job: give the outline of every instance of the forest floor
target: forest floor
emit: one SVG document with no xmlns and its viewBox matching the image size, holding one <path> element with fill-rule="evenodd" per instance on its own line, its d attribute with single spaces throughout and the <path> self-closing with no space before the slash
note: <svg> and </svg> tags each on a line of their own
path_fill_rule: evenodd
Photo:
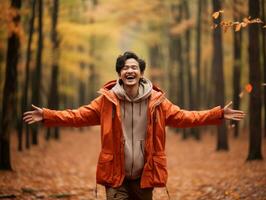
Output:
<svg viewBox="0 0 266 200">
<path fill-rule="evenodd" d="M 245 162 L 248 151 L 248 136 L 243 133 L 239 139 L 234 139 L 231 132 L 229 135 L 229 141 L 230 151 L 226 152 L 215 152 L 216 140 L 216 136 L 206 132 L 199 143 L 190 137 L 185 141 L 177 134 L 168 129 L 167 138 L 167 146 L 168 166 L 169 174 L 167 186 L 171 200 L 210 200 L 214 199 L 231 200 L 241 199 L 248 200 L 266 200 L 266 139 L 263 140 L 263 149 L 264 161 L 259 161 Z M 61 129 L 61 140 L 45 142 L 43 138 L 43 133 L 40 134 L 40 144 L 22 152 L 16 151 L 17 140 L 16 136 L 12 134 L 12 162 L 13 172 L 0 171 L 0 198 L 9 195 L 9 199 L 70 199 L 85 200 L 96 199 L 95 194 L 95 179 L 97 158 L 100 148 L 100 136 L 98 127 L 97 128 L 83 129 L 82 133 L 79 129 Z M 166 188 L 155 188 L 153 195 L 155 200 L 168 200 Z M 105 190 L 103 186 L 97 185 L 98 191 L 98 199 L 105 199 Z"/>
</svg>

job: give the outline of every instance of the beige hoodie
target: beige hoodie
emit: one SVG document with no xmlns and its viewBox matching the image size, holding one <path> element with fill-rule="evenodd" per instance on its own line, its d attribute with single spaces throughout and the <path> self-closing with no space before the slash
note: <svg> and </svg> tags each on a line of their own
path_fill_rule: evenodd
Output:
<svg viewBox="0 0 266 200">
<path fill-rule="evenodd" d="M 122 128 L 125 141 L 124 153 L 125 155 L 125 173 L 127 178 L 134 179 L 140 177 L 144 166 L 144 150 L 146 134 L 147 124 L 147 116 L 148 98 L 151 94 L 152 88 L 152 83 L 147 79 L 143 79 L 140 83 L 139 92 L 138 96 L 132 99 L 128 96 L 123 88 L 123 86 L 119 84 L 119 80 L 117 83 L 112 89 L 112 90 L 120 100 L 121 113 L 122 123 Z"/>
</svg>

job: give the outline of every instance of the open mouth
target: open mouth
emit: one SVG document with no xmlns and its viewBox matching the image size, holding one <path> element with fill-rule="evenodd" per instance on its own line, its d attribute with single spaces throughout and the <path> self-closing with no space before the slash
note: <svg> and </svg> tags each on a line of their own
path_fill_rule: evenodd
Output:
<svg viewBox="0 0 266 200">
<path fill-rule="evenodd" d="M 129 80 L 134 80 L 135 78 L 135 76 L 133 75 L 130 75 L 126 76 L 126 79 Z"/>
</svg>

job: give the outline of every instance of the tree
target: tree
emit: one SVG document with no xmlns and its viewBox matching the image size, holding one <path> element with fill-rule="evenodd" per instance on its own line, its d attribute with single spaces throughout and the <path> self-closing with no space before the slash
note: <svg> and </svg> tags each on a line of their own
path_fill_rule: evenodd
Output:
<svg viewBox="0 0 266 200">
<path fill-rule="evenodd" d="M 200 79 L 201 71 L 201 31 L 202 33 L 201 27 L 202 21 L 201 23 L 202 13 L 202 0 L 198 0 L 197 18 L 196 37 L 196 59 L 195 63 L 196 67 L 196 86 L 195 95 L 197 98 L 197 103 L 196 101 L 192 95 L 193 94 L 192 89 L 193 89 L 192 84 L 192 80 L 190 80 L 191 84 L 190 82 L 192 88 L 190 90 L 191 105 L 190 109 L 199 109 L 201 106 L 201 83 Z M 198 141 L 200 138 L 200 133 L 199 128 L 193 128 L 192 131 L 192 133 Z M 187 51 L 187 55 L 188 53 L 190 51 Z M 186 60 L 188 59 L 191 60 L 188 57 Z M 190 77 L 192 76 L 190 75 L 189 75 Z M 195 105 L 197 104 L 198 106 Z"/>
<path fill-rule="evenodd" d="M 220 28 L 217 28 L 213 30 L 213 61 L 212 59 L 213 74 L 215 89 L 214 96 L 215 103 L 218 105 L 224 106 L 224 98 L 225 100 L 224 91 L 224 82 L 223 61 L 223 54 L 222 37 L 222 33 Z M 219 151 L 220 150 L 228 150 L 228 140 L 226 128 L 224 121 L 218 128 L 217 147 L 215 148 Z M 219 0 L 213 0 L 213 12 L 215 12 L 221 10 L 221 1 Z M 221 17 L 214 19 L 214 23 L 219 25 L 221 21 Z"/>
<path fill-rule="evenodd" d="M 40 91 L 41 87 L 42 67 L 42 60 L 43 40 L 43 16 L 43 2 L 44 1 L 40 0 L 38 2 L 38 43 L 36 59 L 36 65 L 35 70 L 33 74 L 32 81 L 33 79 L 32 88 L 32 103 L 35 105 L 39 105 L 41 104 Z M 36 125 L 32 127 L 32 144 L 38 144 L 38 126 Z"/>
<path fill-rule="evenodd" d="M 233 61 L 233 107 L 238 110 L 240 107 L 240 96 L 239 98 L 240 90 L 240 80 L 241 76 L 242 58 L 241 54 L 242 44 L 242 33 L 241 31 L 237 31 L 237 32 L 233 30 L 233 48 L 234 52 Z M 234 21 L 241 21 L 242 19 L 241 11 L 239 9 L 240 0 L 234 0 L 233 5 L 233 17 Z M 233 124 L 235 125 L 234 132 L 234 137 L 238 137 L 239 133 L 239 126 L 238 122 L 234 121 L 233 121 L 232 125 Z"/>
<path fill-rule="evenodd" d="M 199 108 L 200 108 L 201 104 L 201 87 L 200 89 L 201 83 L 200 77 L 201 75 L 201 29 L 202 7 L 202 0 L 200 0 L 198 1 L 197 18 L 196 36 L 196 62 L 195 60 L 196 70 L 196 88 L 197 104 L 200 105 L 196 107 Z"/>
<path fill-rule="evenodd" d="M 262 107 L 261 98 L 262 97 L 261 90 L 261 76 L 260 53 L 259 24 L 253 24 L 248 27 L 249 48 L 248 46 L 249 58 L 249 76 L 250 84 L 254 87 L 250 94 L 249 107 L 250 118 L 249 116 L 249 151 L 248 155 L 247 160 L 262 160 L 261 147 L 262 134 L 261 127 L 261 120 L 262 122 L 261 113 L 261 105 Z M 253 18 L 259 18 L 259 0 L 249 0 L 249 15 Z"/>
<path fill-rule="evenodd" d="M 14 15 L 12 20 L 14 24 L 17 29 L 12 30 L 8 38 L 7 56 L 5 81 L 4 88 L 3 99 L 2 114 L 0 128 L 0 169 L 8 170 L 12 169 L 11 165 L 10 144 L 10 137 L 11 127 L 15 120 L 14 114 L 16 111 L 16 99 L 17 77 L 17 67 L 19 58 L 20 44 L 20 40 L 17 30 L 19 29 L 20 21 L 20 16 L 19 11 L 21 7 L 21 0 L 11 0 L 11 8 L 18 12 Z"/>
<path fill-rule="evenodd" d="M 176 104 L 177 102 L 177 82 L 176 84 L 177 77 L 175 71 L 176 73 L 177 57 L 177 39 L 178 41 L 176 34 L 170 31 L 169 40 L 169 63 L 170 67 L 169 72 L 169 90 L 169 96 L 172 101 Z M 177 22 L 178 15 L 179 13 L 177 11 L 177 4 L 175 3 L 174 2 L 171 6 L 171 13 L 174 23 L 172 26 L 176 24 Z"/>
<path fill-rule="evenodd" d="M 24 81 L 22 98 L 21 103 L 21 113 L 23 113 L 27 110 L 28 106 L 28 94 L 29 88 L 30 72 L 29 67 L 30 69 L 31 54 L 32 36 L 33 36 L 34 28 L 35 10 L 36 0 L 32 0 L 31 4 L 32 6 L 31 11 L 31 15 L 29 25 L 29 33 L 27 46 L 26 55 L 25 77 L 25 81 Z M 20 152 L 23 148 L 22 144 L 23 128 L 23 120 L 22 117 L 19 121 L 18 128 L 18 149 Z M 26 135 L 25 133 L 26 139 L 26 148 L 29 148 L 30 146 L 29 128 L 30 127 L 26 126 Z"/>
<path fill-rule="evenodd" d="M 156 85 L 161 85 L 161 81 L 160 76 L 162 76 L 162 74 L 158 72 L 160 72 L 160 61 L 161 57 L 160 48 L 159 44 L 151 44 L 153 45 L 149 45 L 149 58 L 151 69 L 151 81 Z M 157 27 L 150 27 L 151 30 L 156 31 Z"/>
<path fill-rule="evenodd" d="M 264 79 L 264 83 L 266 83 L 266 28 L 262 28 L 262 45 L 263 59 L 263 63 Z M 266 90 L 264 86 L 264 136 L 266 139 Z M 264 23 L 266 20 L 266 11 L 265 13 L 266 6 L 266 2 L 265 0 L 261 0 L 262 17 L 261 18 Z"/>
<path fill-rule="evenodd" d="M 94 59 L 89 65 L 89 71 L 90 71 L 88 83 L 89 87 L 89 93 L 88 91 L 89 97 L 89 99 L 92 100 L 96 97 L 96 91 L 97 75 L 96 73 Z M 96 42 L 96 36 L 94 35 L 93 34 L 90 38 L 89 44 L 90 48 L 90 52 L 89 53 L 92 58 L 96 57 L 95 56 Z M 91 1 L 91 5 L 90 10 L 92 11 L 97 6 L 98 2 L 98 0 L 89 0 Z M 94 19 L 91 19 L 90 22 L 92 24 L 94 23 Z"/>
<path fill-rule="evenodd" d="M 58 16 L 59 4 L 59 0 L 53 0 L 52 13 L 52 22 L 51 33 L 52 53 L 52 70 L 51 77 L 50 92 L 48 102 L 48 107 L 52 109 L 58 110 L 59 108 L 59 95 L 58 86 L 59 66 L 58 64 L 59 60 L 59 41 L 57 29 Z M 59 139 L 59 128 L 57 127 L 55 128 L 50 129 L 52 128 L 47 129 L 46 137 L 47 141 L 50 137 L 51 131 L 55 134 L 53 134 L 56 139 Z"/>
</svg>

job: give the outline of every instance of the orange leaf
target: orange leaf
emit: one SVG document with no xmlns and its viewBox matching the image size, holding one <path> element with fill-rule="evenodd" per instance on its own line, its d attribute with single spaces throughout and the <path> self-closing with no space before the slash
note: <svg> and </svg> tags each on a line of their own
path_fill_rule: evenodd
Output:
<svg viewBox="0 0 266 200">
<path fill-rule="evenodd" d="M 235 30 L 236 32 L 240 30 L 241 28 L 241 23 L 240 23 L 235 26 Z"/>
<path fill-rule="evenodd" d="M 245 22 L 241 22 L 241 26 L 245 28 L 247 25 L 247 23 Z"/>
<path fill-rule="evenodd" d="M 251 84 L 247 84 L 245 87 L 246 92 L 250 93 L 251 92 L 253 88 Z"/>
<path fill-rule="evenodd" d="M 243 21 L 243 22 L 248 23 L 249 23 L 250 20 L 248 18 L 244 18 Z"/>
<path fill-rule="evenodd" d="M 224 26 L 223 29 L 224 33 L 226 33 L 229 27 L 228 26 Z"/>
<path fill-rule="evenodd" d="M 217 24 L 213 24 L 211 27 L 211 29 L 214 29 L 218 27 L 218 25 Z"/>
</svg>

